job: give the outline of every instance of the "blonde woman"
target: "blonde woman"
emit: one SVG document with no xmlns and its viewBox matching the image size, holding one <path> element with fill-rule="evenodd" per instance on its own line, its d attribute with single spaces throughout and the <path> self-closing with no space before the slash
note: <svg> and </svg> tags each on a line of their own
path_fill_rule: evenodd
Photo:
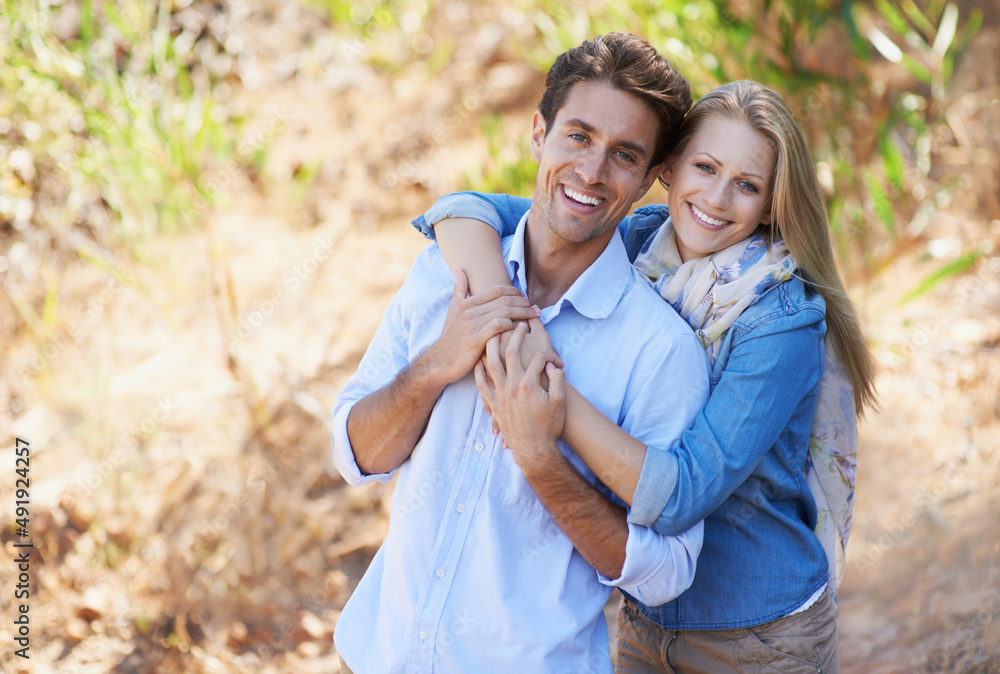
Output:
<svg viewBox="0 0 1000 674">
<path fill-rule="evenodd" d="M 697 334 L 710 361 L 712 395 L 676 447 L 647 447 L 619 429 L 566 384 L 565 400 L 547 399 L 554 415 L 566 411 L 562 436 L 596 475 L 630 506 L 629 520 L 672 536 L 705 519 L 704 545 L 693 585 L 675 601 L 650 607 L 627 595 L 618 617 L 617 672 L 838 672 L 835 594 L 853 507 L 855 414 L 874 404 L 873 361 L 834 264 L 826 215 L 811 158 L 799 125 L 779 95 L 755 82 L 741 81 L 724 85 L 698 101 L 688 114 L 660 179 L 669 188 L 668 205 L 642 207 L 618 226 L 632 260 Z M 446 196 L 413 224 L 436 238 L 450 265 L 467 271 L 472 293 L 509 281 L 500 256 L 499 236 L 511 233 L 530 202 L 513 196 L 464 194 Z M 590 172 L 559 188 L 566 217 L 600 219 L 603 207 L 601 169 L 620 157 L 594 155 Z M 501 429 L 533 399 L 538 406 L 540 381 L 533 381 L 530 397 L 516 387 L 491 387 L 481 367 L 477 379 Z M 503 380 L 504 361 L 493 349 L 488 370 Z M 571 139 L 587 146 L 586 133 Z"/>
</svg>

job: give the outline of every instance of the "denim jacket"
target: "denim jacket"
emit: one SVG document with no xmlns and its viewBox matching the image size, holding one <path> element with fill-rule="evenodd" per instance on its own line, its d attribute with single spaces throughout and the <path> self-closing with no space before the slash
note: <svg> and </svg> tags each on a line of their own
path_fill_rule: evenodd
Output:
<svg viewBox="0 0 1000 674">
<path fill-rule="evenodd" d="M 822 297 L 796 277 L 770 288 L 745 310 L 726 334 L 712 372 L 710 399 L 676 446 L 648 448 L 628 518 L 633 523 L 651 526 L 663 535 L 677 535 L 704 518 L 704 541 L 693 585 L 675 600 L 659 606 L 647 606 L 626 595 L 640 611 L 666 629 L 730 629 L 760 625 L 792 613 L 823 587 L 828 578 L 826 554 L 814 532 L 817 509 L 803 474 L 824 360 L 825 306 Z M 525 198 L 464 193 L 444 197 L 412 223 L 427 236 L 434 237 L 431 225 L 447 217 L 467 217 L 485 221 L 504 236 L 512 232 L 531 202 Z M 620 223 L 619 228 L 631 261 L 668 216 L 665 205 L 642 206 Z"/>
</svg>

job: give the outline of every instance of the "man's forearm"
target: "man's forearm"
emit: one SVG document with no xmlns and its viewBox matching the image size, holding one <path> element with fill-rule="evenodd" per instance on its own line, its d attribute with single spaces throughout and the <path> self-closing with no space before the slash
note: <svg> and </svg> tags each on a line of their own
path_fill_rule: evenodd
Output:
<svg viewBox="0 0 1000 674">
<path fill-rule="evenodd" d="M 608 579 L 616 579 L 620 577 L 624 566 L 628 531 L 625 509 L 611 503 L 583 478 L 562 456 L 557 449 L 553 449 L 550 460 L 543 466 L 536 466 L 524 474 L 526 478 L 557 524 L 587 561 L 600 573 Z"/>
<path fill-rule="evenodd" d="M 423 433 L 435 404 L 446 385 L 426 363 L 424 358 L 418 358 L 412 365 L 400 372 L 392 382 L 357 402 L 351 411 L 347 421 L 347 430 L 357 466 L 366 474 L 387 473 L 399 467 L 409 456 Z"/>
</svg>

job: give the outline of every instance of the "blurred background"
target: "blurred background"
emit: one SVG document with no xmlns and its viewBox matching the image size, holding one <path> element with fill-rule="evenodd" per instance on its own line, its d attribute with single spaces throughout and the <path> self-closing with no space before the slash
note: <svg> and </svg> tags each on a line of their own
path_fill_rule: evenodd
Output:
<svg viewBox="0 0 1000 674">
<path fill-rule="evenodd" d="M 531 195 L 535 166 L 526 148 L 531 116 L 544 85 L 544 72 L 557 54 L 598 33 L 624 29 L 644 36 L 691 80 L 696 98 L 729 79 L 754 78 L 783 93 L 807 132 L 827 199 L 839 262 L 877 357 L 882 405 L 860 427 L 858 501 L 840 604 L 841 658 L 845 672 L 1000 672 L 1000 370 L 1000 53 L 1000 2 L 921 0 L 681 1 L 197 0 L 8 0 L 0 12 L 0 428 L 3 513 L 14 507 L 14 436 L 31 442 L 31 672 L 337 672 L 332 634 L 339 612 L 385 533 L 391 487 L 346 487 L 329 465 L 329 411 L 424 240 L 408 224 L 443 193 L 464 188 Z M 0 611 L 12 617 L 16 528 L 3 524 Z M 27 672 L 27 662 L 14 656 L 12 620 L 0 621 L 0 669 Z M 666 200 L 658 185 L 647 199 Z"/>
</svg>

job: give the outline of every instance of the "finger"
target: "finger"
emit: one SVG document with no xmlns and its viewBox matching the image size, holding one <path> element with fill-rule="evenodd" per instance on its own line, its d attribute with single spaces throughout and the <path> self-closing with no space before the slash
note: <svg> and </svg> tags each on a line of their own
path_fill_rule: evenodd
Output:
<svg viewBox="0 0 1000 674">
<path fill-rule="evenodd" d="M 494 301 L 501 300 L 516 303 L 521 303 L 530 304 L 524 295 L 513 286 L 505 285 L 498 285 L 489 288 L 472 296 L 475 304 L 479 305 Z"/>
<path fill-rule="evenodd" d="M 494 437 L 499 437 L 500 433 L 499 424 L 494 416 L 492 419 L 492 431 Z"/>
<path fill-rule="evenodd" d="M 483 389 L 490 386 L 488 379 L 488 374 L 486 373 L 485 364 L 482 360 L 478 360 L 473 369 L 474 378 L 476 382 L 477 387 L 482 392 Z M 491 408 L 487 399 L 487 397 L 484 393 L 483 398 L 483 407 L 487 412 L 491 412 Z"/>
<path fill-rule="evenodd" d="M 482 312 L 478 315 L 487 320 L 497 318 L 505 318 L 518 321 L 529 321 L 533 319 L 537 320 L 538 315 L 538 309 L 533 306 L 517 306 L 492 303 L 475 309 Z"/>
<path fill-rule="evenodd" d="M 474 317 L 505 317 L 517 320 L 527 320 L 538 317 L 541 313 L 523 296 L 511 296 L 507 295 L 487 301 L 481 301 L 481 296 L 475 295 L 465 300 L 462 308 Z"/>
<path fill-rule="evenodd" d="M 479 360 L 474 369 L 474 374 L 477 387 L 481 393 L 486 410 L 492 415 L 492 409 L 496 394 L 493 388 L 486 379 L 486 372 L 483 363 Z"/>
<path fill-rule="evenodd" d="M 455 279 L 453 293 L 452 304 L 458 304 L 467 298 L 469 294 L 469 287 L 467 275 L 465 273 L 463 269 L 457 269 L 453 272 Z"/>
<path fill-rule="evenodd" d="M 507 345 L 505 356 L 505 362 L 507 374 L 515 380 L 520 380 L 523 375 L 523 369 L 521 365 L 520 351 L 524 336 L 528 330 L 527 324 L 522 322 L 517 325 Z"/>
<path fill-rule="evenodd" d="M 499 336 L 494 336 L 486 342 L 486 356 L 487 370 L 493 381 L 494 386 L 498 388 L 503 388 L 506 384 L 506 372 L 502 363 L 499 351 Z"/>
<path fill-rule="evenodd" d="M 549 379 L 549 397 L 552 402 L 562 404 L 565 398 L 565 372 L 551 363 L 546 363 L 545 371 Z"/>
<path fill-rule="evenodd" d="M 532 357 L 525 371 L 522 380 L 522 385 L 528 385 L 533 388 L 541 388 L 541 377 L 542 373 L 546 368 L 547 361 L 545 355 L 540 352 L 536 352 Z"/>
</svg>

